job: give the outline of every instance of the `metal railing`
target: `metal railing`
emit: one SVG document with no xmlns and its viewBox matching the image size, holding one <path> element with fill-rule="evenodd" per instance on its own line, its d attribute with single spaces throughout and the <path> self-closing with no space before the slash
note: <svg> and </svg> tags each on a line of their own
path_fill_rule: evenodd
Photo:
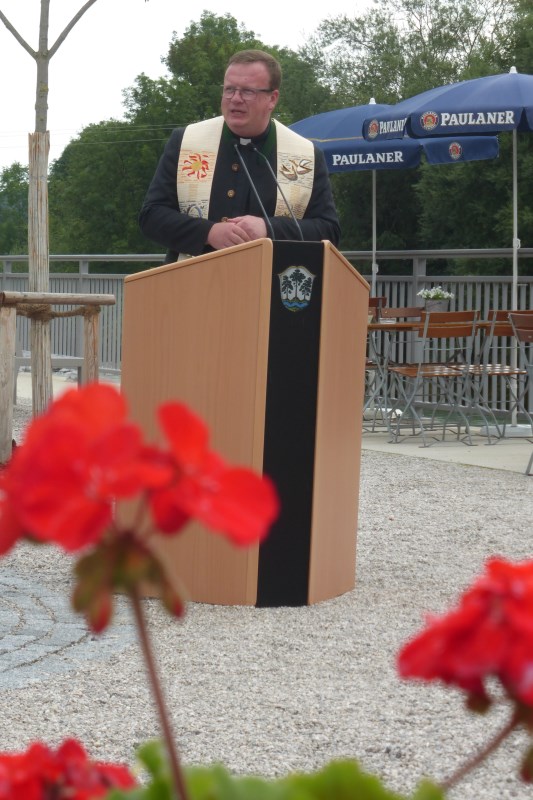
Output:
<svg viewBox="0 0 533 800">
<path fill-rule="evenodd" d="M 102 369 L 110 371 L 120 371 L 121 365 L 122 337 L 123 293 L 124 274 L 102 273 L 89 273 L 90 265 L 105 262 L 132 265 L 131 271 L 156 266 L 164 262 L 164 254 L 139 255 L 135 254 L 119 255 L 65 255 L 50 255 L 51 266 L 57 263 L 77 265 L 78 272 L 50 272 L 50 292 L 89 294 L 113 294 L 117 300 L 115 306 L 102 307 L 99 324 L 99 358 Z M 51 324 L 51 348 L 53 354 L 76 356 L 82 355 L 83 340 L 81 319 L 68 317 L 53 320 Z M 24 255 L 0 256 L 0 265 L 4 266 L 0 277 L 0 291 L 28 291 L 29 273 L 12 270 L 28 264 L 28 257 Z M 28 319 L 21 317 L 17 319 L 17 336 L 22 351 L 29 351 L 30 323 Z"/>
<path fill-rule="evenodd" d="M 485 319 L 490 309 L 511 309 L 512 275 L 427 275 L 427 264 L 474 260 L 505 260 L 511 265 L 513 252 L 511 247 L 495 249 L 386 251 L 378 251 L 376 261 L 406 262 L 407 268 L 404 275 L 377 275 L 376 294 L 386 296 L 389 306 L 408 306 L 417 305 L 417 292 L 428 285 L 442 285 L 455 295 L 450 305 L 451 310 L 477 309 Z M 533 276 L 518 276 L 517 309 L 533 309 Z M 343 255 L 371 282 L 371 275 L 367 274 L 373 259 L 372 251 L 343 251 Z M 518 252 L 519 261 L 530 260 L 533 264 L 533 248 L 521 248 Z"/>
<path fill-rule="evenodd" d="M 422 304 L 416 293 L 425 286 L 441 284 L 455 295 L 450 305 L 451 310 L 478 309 L 482 318 L 486 318 L 491 308 L 511 309 L 512 276 L 427 275 L 428 263 L 472 259 L 506 259 L 511 264 L 512 248 L 480 250 L 444 250 L 378 251 L 376 261 L 403 261 L 406 265 L 405 275 L 377 275 L 376 294 L 386 296 L 390 306 L 408 306 Z M 89 270 L 100 262 L 132 265 L 131 272 L 159 265 L 165 260 L 162 254 L 67 254 L 50 256 L 51 268 L 55 263 L 77 265 L 77 272 L 50 272 L 50 292 L 114 294 L 116 305 L 102 308 L 100 316 L 100 363 L 103 369 L 120 372 L 122 351 L 123 274 L 94 273 Z M 82 337 L 81 322 L 78 318 L 61 318 L 51 323 L 52 353 L 59 355 L 82 355 Z M 13 271 L 29 263 L 27 255 L 0 255 L 0 291 L 28 291 L 28 272 Z M 371 251 L 344 251 L 343 254 L 370 283 L 371 278 L 369 274 L 373 256 Z M 519 277 L 517 307 L 524 310 L 533 309 L 533 276 Z M 29 321 L 21 317 L 17 322 L 19 342 L 23 350 L 29 350 Z M 494 409 L 505 408 L 505 388 L 494 385 L 492 390 Z M 533 248 L 521 248 L 519 252 L 519 266 L 522 259 L 533 259 Z M 505 349 L 499 357 L 505 361 Z M 530 408 L 533 403 L 533 395 L 530 399 Z"/>
</svg>

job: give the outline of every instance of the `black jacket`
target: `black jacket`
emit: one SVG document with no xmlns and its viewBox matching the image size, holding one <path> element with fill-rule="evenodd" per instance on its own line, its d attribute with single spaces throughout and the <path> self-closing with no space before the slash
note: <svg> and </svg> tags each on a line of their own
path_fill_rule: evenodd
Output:
<svg viewBox="0 0 533 800">
<path fill-rule="evenodd" d="M 184 127 L 173 131 L 168 141 L 146 195 L 139 217 L 139 224 L 144 235 L 167 248 L 167 264 L 176 261 L 180 253 L 199 255 L 213 250 L 206 242 L 210 229 L 215 222 L 247 214 L 262 217 L 264 216 L 235 151 L 235 144 L 240 141 L 226 127 L 220 146 L 214 172 L 208 219 L 193 217 L 180 212 L 177 195 L 177 167 Z M 299 220 L 304 239 L 308 241 L 328 240 L 337 246 L 340 238 L 340 226 L 333 199 L 326 164 L 322 151 L 315 147 L 315 168 L 312 194 L 303 219 Z M 276 240 L 296 240 L 300 238 L 294 222 L 290 217 L 274 217 L 277 189 L 274 179 L 261 156 L 246 148 L 239 148 L 270 220 Z M 267 154 L 272 167 L 276 172 L 276 146 Z M 254 141 L 259 145 L 263 136 Z"/>
</svg>

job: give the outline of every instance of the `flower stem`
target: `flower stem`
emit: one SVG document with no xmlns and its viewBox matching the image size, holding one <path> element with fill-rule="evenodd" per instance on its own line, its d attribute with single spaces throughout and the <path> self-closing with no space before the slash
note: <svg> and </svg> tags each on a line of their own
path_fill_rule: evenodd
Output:
<svg viewBox="0 0 533 800">
<path fill-rule="evenodd" d="M 448 778 L 440 784 L 440 788 L 446 792 L 454 786 L 470 772 L 479 766 L 490 754 L 496 750 L 499 746 L 519 724 L 519 720 L 517 715 L 514 713 L 510 720 L 504 726 L 485 746 Z"/>
<path fill-rule="evenodd" d="M 182 768 L 179 759 L 167 712 L 162 689 L 158 674 L 139 595 L 135 588 L 129 592 L 132 603 L 142 649 L 152 690 L 156 704 L 169 759 L 174 785 L 181 800 L 189 800 Z"/>
</svg>

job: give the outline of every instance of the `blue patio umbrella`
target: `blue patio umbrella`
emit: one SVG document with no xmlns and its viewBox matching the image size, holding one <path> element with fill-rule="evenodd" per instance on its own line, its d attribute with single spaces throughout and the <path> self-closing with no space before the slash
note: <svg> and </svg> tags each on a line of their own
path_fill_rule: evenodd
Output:
<svg viewBox="0 0 533 800">
<path fill-rule="evenodd" d="M 369 114 L 363 125 L 363 134 L 368 141 L 374 143 L 400 139 L 405 136 L 418 137 L 441 137 L 489 134 L 512 131 L 513 139 L 513 262 L 512 307 L 517 305 L 518 251 L 520 244 L 518 237 L 517 163 L 517 131 L 533 131 L 533 75 L 519 74 L 513 66 L 509 73 L 487 76 L 442 86 L 427 91 L 389 107 Z"/>
<path fill-rule="evenodd" d="M 384 169 L 401 169 L 419 166 L 423 155 L 429 164 L 447 164 L 494 158 L 499 152 L 498 141 L 495 136 L 458 136 L 442 138 L 398 138 L 394 140 L 380 139 L 374 142 L 366 140 L 362 135 L 363 123 L 370 114 L 385 113 L 394 107 L 371 100 L 369 104 L 344 108 L 315 115 L 294 123 L 290 127 L 296 132 L 314 142 L 324 153 L 329 173 L 372 170 L 372 294 L 375 295 L 377 266 L 376 259 L 376 171 Z"/>
</svg>

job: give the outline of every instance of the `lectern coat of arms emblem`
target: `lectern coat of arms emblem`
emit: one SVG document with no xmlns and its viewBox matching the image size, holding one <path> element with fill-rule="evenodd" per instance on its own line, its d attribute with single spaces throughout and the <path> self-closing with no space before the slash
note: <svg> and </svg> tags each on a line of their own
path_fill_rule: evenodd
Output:
<svg viewBox="0 0 533 800">
<path fill-rule="evenodd" d="M 315 277 L 305 266 L 292 266 L 279 273 L 281 299 L 284 306 L 291 312 L 297 312 L 303 310 L 308 306 L 311 299 L 313 284 Z"/>
</svg>

